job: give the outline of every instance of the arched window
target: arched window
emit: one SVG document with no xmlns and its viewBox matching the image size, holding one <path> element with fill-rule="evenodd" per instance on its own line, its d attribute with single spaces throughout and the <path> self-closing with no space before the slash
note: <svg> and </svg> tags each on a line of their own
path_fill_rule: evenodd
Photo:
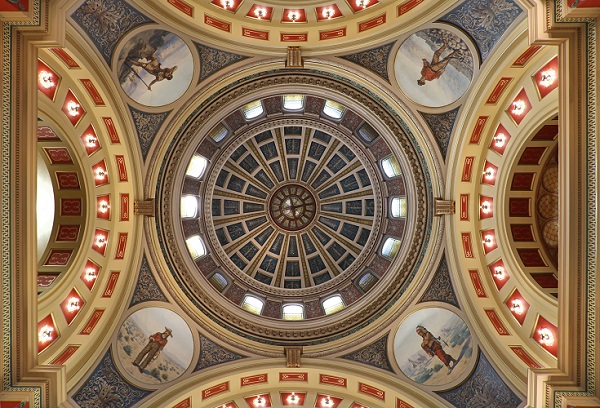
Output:
<svg viewBox="0 0 600 408">
<path fill-rule="evenodd" d="M 390 202 L 390 214 L 392 218 L 406 218 L 407 210 L 407 202 L 406 197 L 393 197 Z"/>
<path fill-rule="evenodd" d="M 391 260 L 396 256 L 401 246 L 401 242 L 398 238 L 388 237 L 385 241 L 382 248 L 381 252 L 382 256 Z"/>
<path fill-rule="evenodd" d="M 250 103 L 249 103 L 242 107 L 242 112 L 246 120 L 251 120 L 256 118 L 263 114 L 264 110 L 263 108 L 262 101 L 261 100 L 257 100 Z"/>
<path fill-rule="evenodd" d="M 366 123 L 365 123 L 359 127 L 357 131 L 358 134 L 363 141 L 368 144 L 372 143 L 375 139 L 379 136 L 373 127 Z"/>
<path fill-rule="evenodd" d="M 209 281 L 217 290 L 221 292 L 226 288 L 228 283 L 226 279 L 221 273 L 217 272 L 215 272 L 210 276 Z"/>
<path fill-rule="evenodd" d="M 241 306 L 243 309 L 255 314 L 260 315 L 264 306 L 264 301 L 255 296 L 251 295 L 246 295 L 243 300 Z"/>
<path fill-rule="evenodd" d="M 195 235 L 186 239 L 186 243 L 189 251 L 193 259 L 197 259 L 205 255 L 206 255 L 206 249 L 203 241 L 199 235 Z"/>
<path fill-rule="evenodd" d="M 191 195 L 183 195 L 181 198 L 181 218 L 192 218 L 197 215 L 198 205 L 198 197 Z"/>
<path fill-rule="evenodd" d="M 283 319 L 286 320 L 300 320 L 304 319 L 304 309 L 302 305 L 294 304 L 288 304 L 283 306 Z"/>
<path fill-rule="evenodd" d="M 367 292 L 368 290 L 374 286 L 377 281 L 377 280 L 376 276 L 372 273 L 367 271 L 367 272 L 362 275 L 357 282 L 357 283 L 359 287 L 363 292 Z"/>
<path fill-rule="evenodd" d="M 203 175 L 206 169 L 208 161 L 205 157 L 195 154 L 194 154 L 191 159 L 187 168 L 186 173 L 187 176 L 193 177 L 198 179 Z"/>
<path fill-rule="evenodd" d="M 381 160 L 381 164 L 384 174 L 389 178 L 393 178 L 398 176 L 401 174 L 401 170 L 400 165 L 396 157 L 391 155 Z"/>
<path fill-rule="evenodd" d="M 327 116 L 331 118 L 336 120 L 341 119 L 346 110 L 346 108 L 342 105 L 336 102 L 330 100 L 326 100 L 323 110 L 323 113 Z"/>
<path fill-rule="evenodd" d="M 289 94 L 283 96 L 283 108 L 287 110 L 294 111 L 298 111 L 304 109 L 304 102 L 305 98 L 304 95 L 298 94 Z"/>
<path fill-rule="evenodd" d="M 224 138 L 228 135 L 229 131 L 223 124 L 219 124 L 213 128 L 209 134 L 210 138 L 217 143 L 221 142 Z"/>
<path fill-rule="evenodd" d="M 328 315 L 335 313 L 341 310 L 345 307 L 342 297 L 339 295 L 334 295 L 324 300 L 322 303 L 325 314 Z"/>
</svg>

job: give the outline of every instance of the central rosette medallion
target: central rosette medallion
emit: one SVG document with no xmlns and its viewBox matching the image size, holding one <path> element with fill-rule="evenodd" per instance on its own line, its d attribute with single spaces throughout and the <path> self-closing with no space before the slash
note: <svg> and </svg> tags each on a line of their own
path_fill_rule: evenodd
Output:
<svg viewBox="0 0 600 408">
<path fill-rule="evenodd" d="M 316 202 L 312 193 L 306 188 L 298 184 L 291 184 L 280 187 L 271 197 L 269 207 L 269 214 L 276 225 L 285 230 L 290 231 L 298 231 L 306 227 L 311 223 L 315 216 L 316 210 Z"/>
</svg>

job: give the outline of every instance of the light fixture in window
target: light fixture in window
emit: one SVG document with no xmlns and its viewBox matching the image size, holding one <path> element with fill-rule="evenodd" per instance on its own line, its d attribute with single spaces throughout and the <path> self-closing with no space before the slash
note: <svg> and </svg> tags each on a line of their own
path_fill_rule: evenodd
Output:
<svg viewBox="0 0 600 408">
<path fill-rule="evenodd" d="M 299 18 L 299 16 L 300 16 L 298 11 L 293 10 L 288 13 L 288 19 L 292 21 L 292 22 L 296 22 Z"/>
<path fill-rule="evenodd" d="M 494 236 L 490 234 L 488 234 L 484 236 L 483 242 L 486 247 L 490 248 L 490 247 L 494 246 L 495 242 Z"/>
<path fill-rule="evenodd" d="M 38 341 L 43 344 L 44 344 L 53 339 L 53 336 L 54 328 L 48 325 L 44 325 L 40 330 L 38 334 Z"/>
<path fill-rule="evenodd" d="M 407 202 L 406 197 L 392 197 L 390 204 L 390 211 L 392 218 L 405 218 L 407 214 Z"/>
<path fill-rule="evenodd" d="M 256 9 L 255 7 L 254 13 L 258 19 L 261 19 L 266 16 L 266 10 L 263 8 L 257 7 Z"/>
<path fill-rule="evenodd" d="M 401 245 L 401 241 L 399 239 L 391 237 L 388 237 L 384 243 L 382 248 L 381 251 L 382 256 L 383 256 L 391 260 L 395 257 L 399 250 Z"/>
<path fill-rule="evenodd" d="M 539 80 L 540 85 L 546 87 L 546 88 L 552 86 L 556 80 L 557 76 L 556 70 L 550 68 L 546 70 L 541 72 L 540 77 L 540 82 Z"/>
<path fill-rule="evenodd" d="M 286 320 L 300 320 L 304 319 L 304 309 L 302 305 L 292 304 L 288 304 L 290 305 L 284 305 L 283 308 L 283 319 Z"/>
<path fill-rule="evenodd" d="M 484 214 L 489 214 L 492 210 L 492 204 L 488 201 L 483 201 L 480 206 L 481 210 Z"/>
<path fill-rule="evenodd" d="M 75 297 L 71 297 L 68 301 L 67 304 L 67 308 L 68 312 L 72 313 L 80 309 L 80 305 L 79 303 L 80 301 L 81 300 Z"/>
<path fill-rule="evenodd" d="M 254 119 L 260 116 L 264 111 L 263 106 L 261 100 L 257 100 L 244 105 L 241 109 L 243 114 L 246 120 L 249 120 Z"/>
<path fill-rule="evenodd" d="M 90 267 L 89 267 L 85 269 L 85 273 L 84 278 L 87 282 L 91 282 L 97 278 L 97 272 L 94 268 Z"/>
<path fill-rule="evenodd" d="M 195 235 L 186 239 L 186 244 L 191 255 L 193 259 L 196 259 L 206 255 L 206 249 L 203 241 L 199 235 Z"/>
<path fill-rule="evenodd" d="M 342 105 L 336 102 L 330 100 L 326 100 L 323 110 L 323 113 L 327 116 L 331 118 L 336 120 L 341 119 L 346 110 L 346 108 Z"/>
<path fill-rule="evenodd" d="M 493 167 L 490 167 L 486 168 L 483 174 L 485 179 L 490 181 L 493 180 L 494 180 L 496 173 L 494 168 Z"/>
<path fill-rule="evenodd" d="M 365 9 L 368 6 L 370 2 L 370 0 L 356 0 L 356 3 L 357 7 Z"/>
<path fill-rule="evenodd" d="M 401 170 L 400 165 L 397 159 L 394 155 L 392 155 L 382 159 L 381 164 L 384 173 L 388 178 L 392 178 L 401 175 Z"/>
<path fill-rule="evenodd" d="M 106 236 L 102 234 L 98 234 L 95 238 L 95 245 L 99 248 L 101 248 L 105 246 L 107 242 L 107 238 Z"/>
<path fill-rule="evenodd" d="M 326 316 L 337 312 L 341 310 L 345 307 L 344 303 L 340 295 L 335 295 L 328 298 L 322 302 L 323 308 L 325 312 Z"/>
<path fill-rule="evenodd" d="M 506 142 L 506 135 L 503 133 L 498 133 L 494 138 L 494 145 L 499 148 L 503 147 Z"/>
<path fill-rule="evenodd" d="M 229 9 L 232 5 L 232 4 L 231 0 L 221 0 L 221 4 L 222 6 L 225 10 Z"/>
<path fill-rule="evenodd" d="M 103 200 L 98 203 L 98 210 L 100 213 L 105 214 L 109 211 L 110 207 L 109 203 L 107 201 Z"/>
<path fill-rule="evenodd" d="M 67 104 L 67 110 L 70 116 L 75 116 L 79 115 L 79 110 L 81 106 L 76 102 L 74 101 L 69 101 Z"/>
<path fill-rule="evenodd" d="M 186 171 L 186 175 L 197 179 L 201 177 L 204 173 L 207 167 L 208 161 L 205 157 L 196 154 L 192 156 Z"/>
<path fill-rule="evenodd" d="M 103 180 L 106 178 L 108 173 L 105 169 L 101 167 L 97 167 L 95 170 L 95 176 L 96 180 Z"/>
<path fill-rule="evenodd" d="M 283 96 L 283 105 L 284 109 L 296 111 L 300 110 L 304 108 L 304 95 L 298 94 L 289 94 Z"/>
<path fill-rule="evenodd" d="M 511 110 L 512 114 L 516 115 L 517 116 L 522 116 L 525 111 L 526 107 L 526 103 L 524 100 L 520 99 L 519 100 L 515 100 L 512 104 L 512 108 Z"/>
<path fill-rule="evenodd" d="M 246 295 L 243 300 L 241 306 L 243 309 L 255 314 L 260 315 L 264 306 L 264 302 L 260 299 L 254 296 L 250 295 Z"/>
<path fill-rule="evenodd" d="M 263 397 L 259 395 L 254 401 L 254 405 L 257 407 L 264 407 L 266 404 L 266 399 Z"/>
<path fill-rule="evenodd" d="M 52 73 L 44 70 L 41 70 L 39 74 L 39 82 L 42 87 L 46 89 L 49 89 L 55 86 L 56 84 L 54 81 L 54 77 Z"/>
<path fill-rule="evenodd" d="M 496 266 L 493 271 L 493 274 L 495 278 L 501 281 L 505 279 L 506 277 L 506 273 L 504 267 L 500 266 Z"/>
<path fill-rule="evenodd" d="M 323 17 L 327 19 L 331 19 L 334 16 L 335 12 L 332 7 L 328 7 L 328 8 L 323 9 L 322 13 Z"/>
<path fill-rule="evenodd" d="M 181 198 L 181 218 L 191 218 L 196 217 L 198 210 L 198 197 L 191 195 L 183 195 Z"/>
<path fill-rule="evenodd" d="M 545 327 L 542 327 L 538 332 L 540 338 L 539 339 L 539 343 L 546 346 L 550 347 L 554 345 L 555 339 L 553 334 L 551 330 Z"/>
<path fill-rule="evenodd" d="M 519 299 L 513 299 L 511 303 L 510 310 L 514 313 L 518 315 L 522 315 L 524 312 L 523 302 Z"/>
<path fill-rule="evenodd" d="M 328 396 L 327 396 L 323 398 L 321 402 L 321 405 L 325 407 L 331 407 L 334 405 L 334 401 Z"/>
</svg>

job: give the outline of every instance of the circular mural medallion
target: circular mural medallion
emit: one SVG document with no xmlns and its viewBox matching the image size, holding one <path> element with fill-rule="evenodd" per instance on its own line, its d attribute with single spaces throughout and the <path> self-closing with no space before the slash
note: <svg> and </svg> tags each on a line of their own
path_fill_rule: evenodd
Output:
<svg viewBox="0 0 600 408">
<path fill-rule="evenodd" d="M 191 82 L 193 74 L 193 59 L 190 49 L 182 39 L 176 35 L 167 31 L 154 29 L 141 32 L 135 35 L 125 43 L 121 50 L 117 64 L 118 79 L 125 93 L 135 101 L 145 106 L 162 106 L 173 102 L 180 98 L 187 90 Z"/>
<path fill-rule="evenodd" d="M 444 29 L 431 28 L 419 31 L 408 37 L 399 48 L 394 64 L 395 76 L 401 90 L 415 103 L 428 107 L 439 107 L 451 104 L 459 99 L 467 91 L 473 76 L 473 56 L 466 42 L 455 33 Z"/>
<path fill-rule="evenodd" d="M 398 330 L 394 339 L 394 354 L 399 367 L 406 376 L 419 384 L 435 386 L 443 386 L 462 378 L 470 364 L 473 357 L 473 343 L 469 329 L 462 319 L 452 311 L 442 308 L 425 308 L 414 312 L 404 319 Z"/>
<path fill-rule="evenodd" d="M 192 333 L 186 322 L 176 313 L 168 309 L 156 307 L 150 307 L 136 311 L 124 321 L 117 335 L 116 347 L 119 360 L 127 374 L 138 381 L 147 384 L 161 384 L 175 380 L 186 371 L 192 360 L 194 348 Z"/>
</svg>

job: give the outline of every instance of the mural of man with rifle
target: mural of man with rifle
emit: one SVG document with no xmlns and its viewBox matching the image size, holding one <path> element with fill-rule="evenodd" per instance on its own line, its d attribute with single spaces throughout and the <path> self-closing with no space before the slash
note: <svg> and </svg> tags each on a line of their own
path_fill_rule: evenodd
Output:
<svg viewBox="0 0 600 408">
<path fill-rule="evenodd" d="M 444 351 L 443 348 L 442 342 L 448 346 L 448 344 L 439 337 L 437 338 L 422 325 L 418 325 L 416 328 L 416 333 L 423 338 L 421 345 L 421 347 L 430 357 L 437 356 L 448 369 L 447 374 L 450 374 L 455 367 L 458 361 Z"/>
<path fill-rule="evenodd" d="M 137 367 L 142 374 L 147 365 L 151 362 L 156 359 L 162 350 L 166 345 L 168 341 L 169 336 L 173 337 L 171 329 L 165 327 L 165 331 L 155 333 L 149 336 L 149 341 L 146 346 L 142 349 L 135 359 L 132 364 Z"/>
</svg>

